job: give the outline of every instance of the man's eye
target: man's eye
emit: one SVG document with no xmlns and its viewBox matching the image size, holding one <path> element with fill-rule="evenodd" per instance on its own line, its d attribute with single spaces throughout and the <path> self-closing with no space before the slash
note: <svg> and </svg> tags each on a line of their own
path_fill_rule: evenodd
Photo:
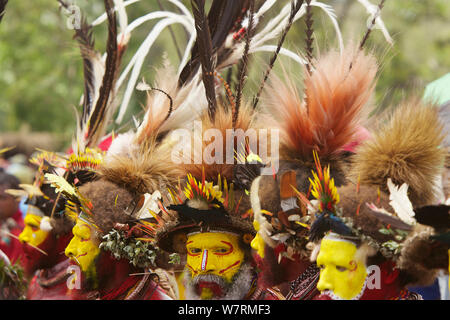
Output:
<svg viewBox="0 0 450 320">
<path fill-rule="evenodd" d="M 343 272 L 347 270 L 347 268 L 345 267 L 340 266 L 336 266 L 336 269 L 341 272 Z"/>
<path fill-rule="evenodd" d="M 325 267 L 323 264 L 319 264 L 321 265 L 318 265 L 319 269 L 323 270 Z"/>
<path fill-rule="evenodd" d="M 35 226 L 31 226 L 30 224 L 30 226 L 33 232 L 35 232 L 39 230 L 39 227 Z"/>
<path fill-rule="evenodd" d="M 196 254 L 201 252 L 201 249 L 197 248 L 190 248 L 189 250 L 191 254 Z"/>
<path fill-rule="evenodd" d="M 214 251 L 217 253 L 227 253 L 228 251 L 228 249 L 226 248 L 219 248 Z"/>
</svg>

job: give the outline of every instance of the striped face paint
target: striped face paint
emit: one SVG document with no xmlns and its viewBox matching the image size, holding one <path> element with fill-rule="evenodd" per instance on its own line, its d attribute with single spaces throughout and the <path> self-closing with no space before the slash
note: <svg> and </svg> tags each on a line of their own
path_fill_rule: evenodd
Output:
<svg viewBox="0 0 450 320">
<path fill-rule="evenodd" d="M 186 243 L 187 253 L 187 266 L 194 277 L 201 274 L 213 274 L 221 277 L 229 283 L 233 277 L 238 271 L 244 259 L 244 253 L 239 244 L 239 236 L 235 234 L 216 232 L 208 232 L 189 235 Z"/>
</svg>

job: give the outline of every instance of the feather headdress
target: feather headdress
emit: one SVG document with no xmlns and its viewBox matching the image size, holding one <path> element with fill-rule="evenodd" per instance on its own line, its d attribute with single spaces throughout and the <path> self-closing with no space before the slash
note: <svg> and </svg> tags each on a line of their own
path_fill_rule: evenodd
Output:
<svg viewBox="0 0 450 320">
<path fill-rule="evenodd" d="M 227 108 L 220 102 L 212 120 L 208 112 L 204 112 L 202 119 L 203 132 L 212 129 L 216 130 L 216 138 L 225 137 L 232 140 L 220 144 L 220 149 L 214 149 L 215 155 L 224 158 L 218 163 L 210 163 L 203 160 L 198 163 L 193 163 L 182 165 L 183 169 L 188 173 L 184 190 L 180 186 L 171 192 L 174 205 L 168 207 L 177 213 L 175 220 L 161 225 L 157 233 L 158 243 L 163 249 L 173 252 L 184 252 L 185 248 L 184 244 L 177 243 L 178 235 L 198 230 L 205 232 L 209 230 L 219 230 L 238 233 L 242 235 L 247 233 L 251 236 L 254 232 L 251 220 L 251 210 L 246 191 L 242 184 L 237 181 L 238 154 L 244 154 L 245 159 L 249 155 L 247 146 L 244 139 L 242 146 L 237 145 L 237 140 L 235 136 L 227 134 L 227 130 L 240 130 L 244 132 L 251 128 L 253 113 L 251 107 L 247 105 L 243 106 L 236 121 L 233 125 L 234 116 L 231 108 Z M 193 138 L 194 153 L 208 151 L 208 145 L 203 139 L 203 134 Z M 233 163 L 227 163 L 224 156 L 231 151 Z"/>
<path fill-rule="evenodd" d="M 416 208 L 418 204 L 429 202 L 433 197 L 434 178 L 440 171 L 445 156 L 439 146 L 442 140 L 442 130 L 437 118 L 436 110 L 413 99 L 416 103 L 405 102 L 396 110 L 387 124 L 374 134 L 374 138 L 365 142 L 355 155 L 355 164 L 352 168 L 352 174 L 356 182 L 338 188 L 341 202 L 331 214 L 316 214 L 316 218 L 311 228 L 310 241 L 320 240 L 327 232 L 333 232 L 358 244 L 365 243 L 388 259 L 398 262 L 398 268 L 407 275 L 410 283 L 429 283 L 430 274 L 412 263 L 411 257 L 416 256 L 412 248 L 414 235 L 417 235 L 415 245 L 423 250 L 424 230 L 416 224 L 421 218 L 421 209 Z M 345 225 L 351 230 L 350 234 L 341 231 L 328 222 L 333 220 Z"/>
<path fill-rule="evenodd" d="M 402 243 L 413 229 L 416 222 L 414 218 L 414 211 L 411 216 L 405 212 L 408 204 L 412 205 L 409 200 L 389 179 L 389 195 L 372 186 L 348 184 L 344 186 L 336 188 L 329 176 L 329 168 L 322 169 L 317 159 L 316 173 L 311 181 L 313 200 L 309 201 L 306 196 L 298 192 L 299 199 L 308 207 L 309 213 L 314 216 L 309 232 L 309 242 L 319 242 L 327 233 L 332 233 L 342 238 L 350 240 L 360 246 L 364 243 L 372 248 L 372 253 L 379 252 L 387 258 L 396 260 L 400 255 Z"/>
<path fill-rule="evenodd" d="M 128 43 L 129 37 L 122 37 L 118 38 L 118 31 L 116 15 L 114 7 L 114 2 L 111 0 L 105 0 L 104 2 L 108 23 L 108 37 L 106 45 L 106 57 L 105 61 L 99 51 L 95 51 L 94 40 L 92 34 L 92 25 L 88 24 L 85 17 L 81 19 L 79 28 L 76 28 L 74 38 L 78 42 L 83 60 L 84 84 L 84 91 L 81 116 L 78 121 L 76 136 L 73 140 L 72 144 L 72 148 L 75 154 L 83 154 L 86 148 L 97 146 L 106 133 L 107 128 L 115 110 L 115 97 L 116 91 L 115 86 L 119 72 L 120 64 Z M 58 0 L 62 7 L 67 9 L 69 6 L 64 0 Z"/>
<path fill-rule="evenodd" d="M 311 222 L 307 204 L 297 200 L 298 193 L 302 193 L 307 200 L 314 191 L 318 195 L 318 188 L 328 186 L 328 182 L 333 181 L 333 187 L 328 191 L 335 190 L 334 184 L 338 186 L 345 184 L 346 176 L 343 147 L 352 141 L 364 119 L 364 110 L 373 90 L 377 67 L 374 57 L 351 46 L 341 55 L 338 51 L 331 51 L 311 63 L 311 73 L 305 69 L 305 83 L 304 98 L 301 98 L 292 81 L 285 84 L 277 80 L 272 81 L 271 86 L 266 89 L 262 106 L 275 118 L 275 122 L 267 122 L 281 131 L 280 150 L 280 168 L 275 178 L 268 176 L 263 176 L 252 185 L 252 206 L 257 208 L 262 228 L 261 234 L 269 245 L 274 246 L 278 243 L 283 242 L 301 252 L 306 252 L 307 236 Z M 319 163 L 323 164 L 327 169 L 323 172 Z M 279 234 L 284 235 L 279 239 L 273 239 L 274 236 L 280 238 Z M 314 181 L 312 190 L 309 181 Z M 271 214 L 259 214 L 265 211 Z"/>
<path fill-rule="evenodd" d="M 364 108 L 368 102 L 374 88 L 377 65 L 374 57 L 349 45 L 343 54 L 332 50 L 313 63 L 315 67 L 311 75 L 305 72 L 305 99 L 301 98 L 293 83 L 285 84 L 277 80 L 272 81 L 272 86 L 266 90 L 266 106 L 271 113 L 279 116 L 277 125 L 282 133 L 281 156 L 286 159 L 291 159 L 295 161 L 304 161 L 312 158 L 312 150 L 316 150 L 320 158 L 329 158 L 339 154 L 344 146 L 351 142 L 358 128 L 362 124 Z M 348 68 L 353 60 L 353 68 Z"/>
<path fill-rule="evenodd" d="M 445 157 L 445 150 L 441 147 L 444 137 L 441 123 L 438 118 L 437 110 L 434 106 L 420 101 L 416 97 L 402 102 L 394 112 L 387 123 L 373 133 L 373 139 L 367 140 L 356 153 L 352 170 L 353 179 L 360 179 L 361 184 L 380 186 L 382 190 L 387 191 L 387 181 L 389 177 L 397 186 L 405 183 L 409 186 L 408 195 L 414 206 L 419 206 L 429 204 L 434 201 L 436 190 L 435 179 L 441 172 Z"/>
</svg>

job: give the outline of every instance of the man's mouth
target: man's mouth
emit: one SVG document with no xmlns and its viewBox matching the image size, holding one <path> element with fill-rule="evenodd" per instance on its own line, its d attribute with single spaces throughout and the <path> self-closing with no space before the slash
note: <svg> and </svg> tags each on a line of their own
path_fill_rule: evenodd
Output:
<svg viewBox="0 0 450 320">
<path fill-rule="evenodd" d="M 217 297 L 222 295 L 223 294 L 223 290 L 221 286 L 217 283 L 215 282 L 201 281 L 199 282 L 198 283 L 197 288 L 198 294 L 202 294 L 201 293 L 204 289 L 208 289 L 212 291 L 213 295 Z"/>
<path fill-rule="evenodd" d="M 77 265 L 81 266 L 81 265 L 78 259 L 80 257 L 82 257 L 88 254 L 86 253 L 88 252 L 81 254 L 77 256 L 70 256 L 70 260 L 71 260 L 77 264 Z"/>
</svg>

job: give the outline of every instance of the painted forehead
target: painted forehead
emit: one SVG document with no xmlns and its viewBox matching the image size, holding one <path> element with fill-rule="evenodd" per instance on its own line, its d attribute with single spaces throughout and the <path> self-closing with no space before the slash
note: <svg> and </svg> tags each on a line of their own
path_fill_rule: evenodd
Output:
<svg viewBox="0 0 450 320">
<path fill-rule="evenodd" d="M 32 214 L 27 214 L 24 219 L 25 224 L 35 225 L 39 225 L 41 220 L 42 220 L 42 217 Z"/>
<path fill-rule="evenodd" d="M 329 262 L 337 264 L 345 264 L 349 262 L 354 256 L 357 250 L 356 244 L 350 241 L 344 239 L 330 238 L 324 238 L 322 241 L 320 251 L 317 259 L 319 263 L 322 262 Z"/>
<path fill-rule="evenodd" d="M 87 223 L 79 219 L 77 219 L 77 222 L 73 229 L 74 233 L 78 233 L 82 235 L 85 235 L 90 234 L 92 229 L 90 225 Z"/>
</svg>

